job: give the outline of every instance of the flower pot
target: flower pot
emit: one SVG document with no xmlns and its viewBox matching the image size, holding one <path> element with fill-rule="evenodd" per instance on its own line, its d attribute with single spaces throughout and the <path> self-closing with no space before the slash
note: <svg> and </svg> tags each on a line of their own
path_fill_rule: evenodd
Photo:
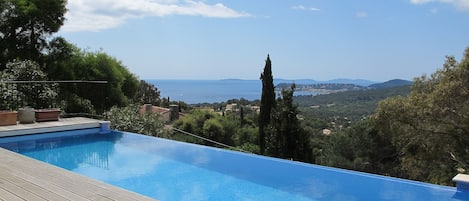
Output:
<svg viewBox="0 0 469 201">
<path fill-rule="evenodd" d="M 35 113 L 34 109 L 29 107 L 24 107 L 26 108 L 19 109 L 18 114 L 18 119 L 19 123 L 34 123 L 35 119 Z"/>
<path fill-rule="evenodd" d="M 17 112 L 15 111 L 0 111 L 0 126 L 15 125 L 17 124 Z"/>
<path fill-rule="evenodd" d="M 60 109 L 38 109 L 40 110 L 35 110 L 35 114 L 36 122 L 51 121 L 57 121 L 59 120 L 59 116 L 61 111 Z"/>
</svg>

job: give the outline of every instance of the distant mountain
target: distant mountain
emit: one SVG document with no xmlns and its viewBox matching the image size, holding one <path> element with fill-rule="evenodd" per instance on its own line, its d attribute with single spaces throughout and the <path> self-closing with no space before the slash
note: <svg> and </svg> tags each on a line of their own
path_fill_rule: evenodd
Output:
<svg viewBox="0 0 469 201">
<path fill-rule="evenodd" d="M 366 87 L 367 86 L 374 84 L 376 84 L 377 83 L 369 80 L 359 79 L 334 79 L 332 80 L 327 81 L 324 83 L 328 83 L 345 84 L 352 84 Z"/>
<path fill-rule="evenodd" d="M 390 88 L 394 87 L 403 86 L 411 85 L 414 83 L 411 81 L 399 79 L 394 79 L 382 83 L 372 84 L 368 86 L 369 88 L 380 89 Z"/>
<path fill-rule="evenodd" d="M 294 80 L 282 79 L 274 79 L 274 84 L 276 85 L 282 83 L 293 83 L 303 85 L 323 84 L 351 84 L 366 87 L 373 84 L 377 83 L 372 81 L 361 79 L 336 79 L 325 81 L 318 81 L 311 79 L 298 79 Z"/>
<path fill-rule="evenodd" d="M 328 83 L 320 83 L 318 84 L 296 84 L 296 91 L 306 92 L 310 92 L 313 94 L 326 94 L 358 90 L 365 90 L 369 88 L 367 87 L 354 84 L 350 84 Z M 274 87 L 278 90 L 286 89 L 290 88 L 291 83 L 280 83 Z"/>
<path fill-rule="evenodd" d="M 297 79 L 293 80 L 285 79 L 274 79 L 274 85 L 277 85 L 283 83 L 292 84 L 290 83 L 301 84 L 305 84 L 303 85 L 312 84 L 317 84 L 322 82 L 310 79 Z"/>
</svg>

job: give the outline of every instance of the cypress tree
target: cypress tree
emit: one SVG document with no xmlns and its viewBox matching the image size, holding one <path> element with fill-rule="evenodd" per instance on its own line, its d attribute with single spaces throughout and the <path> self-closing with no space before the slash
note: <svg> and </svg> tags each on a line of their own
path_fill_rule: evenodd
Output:
<svg viewBox="0 0 469 201">
<path fill-rule="evenodd" d="M 243 127 L 244 125 L 244 106 L 240 106 L 240 126 Z"/>
<path fill-rule="evenodd" d="M 259 142 L 260 154 L 264 154 L 265 148 L 266 132 L 265 132 L 268 127 L 270 123 L 272 109 L 275 105 L 275 93 L 274 89 L 272 72 L 270 56 L 268 54 L 266 61 L 263 73 L 261 73 L 260 80 L 262 80 L 262 90 L 259 120 Z"/>
</svg>

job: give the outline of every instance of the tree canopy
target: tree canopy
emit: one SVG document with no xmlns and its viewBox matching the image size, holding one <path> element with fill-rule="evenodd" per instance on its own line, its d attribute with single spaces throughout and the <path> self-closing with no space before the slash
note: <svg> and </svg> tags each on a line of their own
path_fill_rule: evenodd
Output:
<svg viewBox="0 0 469 201">
<path fill-rule="evenodd" d="M 4 69 L 7 62 L 16 59 L 24 60 L 27 59 L 42 63 L 42 58 L 44 50 L 48 47 L 48 43 L 47 39 L 54 33 L 58 31 L 63 24 L 65 19 L 64 15 L 66 11 L 66 0 L 1 0 L 0 13 L 0 70 Z"/>
<path fill-rule="evenodd" d="M 23 61 L 35 63 L 30 70 L 35 72 L 39 70 L 44 73 L 43 80 L 55 81 L 68 80 L 98 80 L 107 81 L 109 84 L 82 84 L 78 83 L 66 84 L 59 84 L 59 90 L 53 91 L 59 93 L 56 103 L 63 102 L 59 105 L 66 111 L 75 112 L 96 112 L 100 113 L 114 106 L 124 106 L 133 101 L 138 101 L 134 98 L 137 93 L 145 95 L 145 99 L 154 102 L 159 99 L 159 93 L 148 85 L 140 87 L 140 83 L 136 76 L 130 72 L 120 61 L 101 51 L 95 52 L 90 52 L 82 50 L 60 37 L 51 38 L 53 34 L 57 32 L 64 23 L 67 0 L 0 0 L 0 70 L 4 70 L 8 65 Z M 29 87 L 33 91 L 33 85 L 18 85 L 23 92 Z M 33 95 L 24 98 L 35 99 L 39 98 Z M 6 74 L 2 79 L 10 79 Z M 37 107 L 46 107 L 42 103 Z M 32 102 L 30 99 L 22 101 Z M 7 73 L 12 73 L 9 68 Z M 11 78 L 15 80 L 23 78 Z M 14 93 L 15 90 L 8 90 Z"/>
<path fill-rule="evenodd" d="M 450 184 L 449 179 L 459 172 L 466 172 L 469 167 L 469 150 L 467 146 L 469 139 L 469 47 L 465 52 L 463 59 L 459 63 L 453 56 L 448 56 L 442 70 L 437 71 L 429 77 L 424 76 L 415 79 L 413 88 L 409 96 L 390 98 L 380 103 L 375 117 L 380 127 L 392 141 L 399 151 L 399 158 L 402 171 L 406 173 L 405 177 L 417 180 L 421 180 L 444 184 Z"/>
</svg>

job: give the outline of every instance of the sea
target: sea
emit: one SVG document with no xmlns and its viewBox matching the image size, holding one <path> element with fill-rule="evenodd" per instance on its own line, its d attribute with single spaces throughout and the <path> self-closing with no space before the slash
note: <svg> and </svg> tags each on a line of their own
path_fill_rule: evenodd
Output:
<svg viewBox="0 0 469 201">
<path fill-rule="evenodd" d="M 261 98 L 262 85 L 261 80 L 242 80 L 236 79 L 214 80 L 155 80 L 145 80 L 154 85 L 160 92 L 160 97 L 165 98 L 169 97 L 171 101 L 182 101 L 189 104 L 208 103 L 218 103 L 225 102 L 232 99 L 239 99 L 243 98 L 249 100 L 257 100 Z M 297 91 L 294 95 L 313 95 L 312 92 Z M 284 81 L 274 81 L 274 85 L 275 85 Z"/>
</svg>

